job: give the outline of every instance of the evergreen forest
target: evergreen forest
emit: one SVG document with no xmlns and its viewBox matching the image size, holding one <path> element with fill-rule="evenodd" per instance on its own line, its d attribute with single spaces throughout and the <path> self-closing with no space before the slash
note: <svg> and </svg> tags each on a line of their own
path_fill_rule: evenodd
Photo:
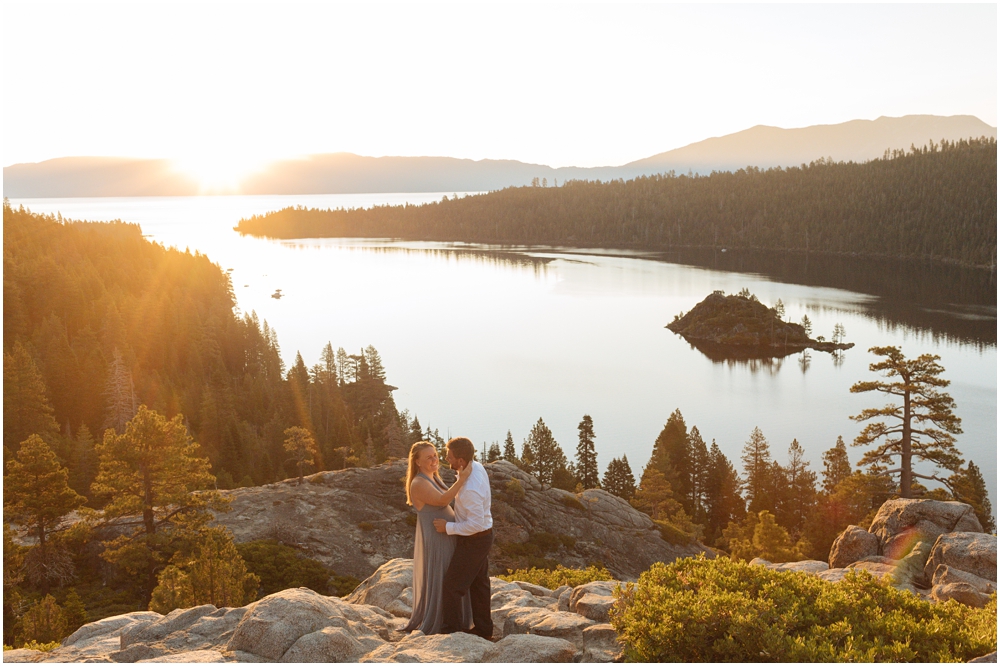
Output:
<svg viewBox="0 0 1000 666">
<path fill-rule="evenodd" d="M 608 182 L 568 181 L 559 187 L 514 187 L 479 195 L 449 198 L 419 206 L 378 206 L 368 209 L 319 210 L 296 207 L 242 220 L 236 228 L 241 233 L 276 238 L 333 237 L 371 237 L 513 245 L 553 245 L 666 251 L 684 248 L 710 248 L 852 255 L 938 262 L 995 269 L 997 220 L 996 139 L 984 137 L 887 152 L 882 158 L 863 163 L 847 163 L 821 159 L 798 167 L 762 169 L 750 167 L 733 172 L 715 172 L 707 176 L 667 174 Z"/>
</svg>

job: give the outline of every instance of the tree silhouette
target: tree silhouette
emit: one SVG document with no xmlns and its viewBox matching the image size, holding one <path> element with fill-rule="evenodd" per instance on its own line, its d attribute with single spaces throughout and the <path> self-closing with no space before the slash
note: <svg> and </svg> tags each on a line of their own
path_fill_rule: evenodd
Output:
<svg viewBox="0 0 1000 666">
<path fill-rule="evenodd" d="M 504 443 L 503 455 L 503 459 L 512 462 L 517 462 L 518 460 L 514 443 L 510 430 L 508 430 Z"/>
<path fill-rule="evenodd" d="M 3 395 L 4 407 L 3 425 L 4 431 L 4 453 L 5 461 L 32 433 L 51 440 L 58 435 L 59 427 L 53 416 L 53 410 L 48 400 L 44 380 L 27 348 L 19 342 L 15 342 L 9 351 L 4 351 Z"/>
<path fill-rule="evenodd" d="M 590 415 L 584 415 L 578 426 L 579 438 L 576 455 L 576 464 L 575 468 L 578 481 L 584 489 L 595 488 L 600 485 L 599 473 L 595 443 L 595 437 L 593 421 Z"/>
<path fill-rule="evenodd" d="M 886 465 L 898 457 L 900 467 L 880 472 L 885 475 L 899 475 L 900 496 L 904 498 L 912 498 L 913 477 L 948 483 L 945 478 L 913 472 L 913 458 L 923 460 L 955 473 L 963 462 L 955 445 L 953 435 L 961 433 L 961 419 L 952 413 L 956 403 L 948 394 L 938 390 L 949 385 L 949 381 L 938 376 L 944 372 L 937 355 L 924 354 L 914 359 L 907 360 L 898 347 L 871 347 L 870 352 L 885 359 L 869 365 L 871 372 L 881 372 L 885 378 L 898 378 L 898 381 L 863 381 L 855 383 L 849 390 L 853 393 L 879 392 L 898 398 L 902 403 L 890 403 L 881 408 L 869 408 L 850 418 L 858 422 L 869 422 L 852 444 L 856 446 L 877 445 L 875 449 L 866 451 L 858 465 Z"/>
<path fill-rule="evenodd" d="M 838 436 L 834 447 L 823 453 L 823 491 L 828 494 L 833 492 L 837 485 L 852 473 L 846 446 L 842 436 Z"/>
<path fill-rule="evenodd" d="M 522 461 L 527 465 L 540 482 L 546 485 L 551 485 L 556 470 L 567 466 L 567 461 L 564 453 L 550 430 L 541 417 L 533 427 L 523 445 Z"/>
<path fill-rule="evenodd" d="M 755 427 L 751 434 L 750 439 L 745 443 L 741 457 L 744 471 L 743 484 L 749 512 L 756 514 L 765 509 L 773 511 L 775 507 L 775 499 L 768 491 L 771 486 L 772 471 L 771 466 L 771 456 L 768 442 L 759 428 Z"/>
<path fill-rule="evenodd" d="M 636 491 L 635 479 L 626 455 L 619 458 L 613 458 L 606 469 L 603 477 L 602 486 L 604 490 L 627 501 L 632 499 Z"/>
</svg>

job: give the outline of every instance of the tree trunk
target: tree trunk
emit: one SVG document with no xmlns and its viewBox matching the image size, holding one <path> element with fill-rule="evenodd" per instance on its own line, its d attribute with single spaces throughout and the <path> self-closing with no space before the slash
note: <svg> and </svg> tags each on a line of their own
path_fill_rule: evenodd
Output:
<svg viewBox="0 0 1000 666">
<path fill-rule="evenodd" d="M 902 498 L 908 499 L 912 497 L 912 461 L 911 438 L 911 400 L 910 391 L 905 390 L 904 393 L 903 417 L 901 443 L 901 459 L 900 494 Z M 904 376 L 904 381 L 909 382 L 909 378 Z"/>
<path fill-rule="evenodd" d="M 41 591 L 43 597 L 49 593 L 50 586 L 48 573 L 48 559 L 46 551 L 47 547 L 45 539 L 45 530 L 43 522 L 40 519 L 38 523 L 39 553 L 39 558 L 42 566 Z"/>
</svg>

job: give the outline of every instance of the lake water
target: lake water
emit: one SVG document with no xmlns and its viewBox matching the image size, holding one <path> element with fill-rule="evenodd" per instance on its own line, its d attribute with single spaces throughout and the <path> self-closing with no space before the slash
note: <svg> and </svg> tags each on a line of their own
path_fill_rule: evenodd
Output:
<svg viewBox="0 0 1000 666">
<path fill-rule="evenodd" d="M 13 200 L 37 212 L 88 220 L 120 219 L 140 224 L 147 237 L 170 246 L 200 251 L 230 272 L 240 311 L 254 311 L 277 330 L 286 365 L 301 351 L 307 365 L 314 364 L 327 341 L 354 354 L 371 343 L 380 351 L 397 404 L 445 436 L 466 435 L 479 444 L 503 440 L 509 428 L 518 447 L 541 416 L 571 459 L 575 451 L 578 424 L 584 413 L 593 416 L 601 469 L 612 458 L 626 453 L 637 478 L 670 412 L 680 408 L 689 427 L 696 424 L 707 443 L 714 439 L 739 469 L 739 454 L 753 427 L 759 426 L 782 464 L 793 437 L 803 445 L 815 471 L 822 471 L 821 455 L 841 434 L 849 443 L 861 429 L 848 416 L 885 403 L 880 394 L 850 394 L 853 382 L 876 377 L 868 370 L 870 346 L 897 345 L 908 356 L 939 354 L 964 430 L 957 447 L 981 468 L 996 508 L 997 417 L 996 276 L 915 269 L 913 275 L 879 262 L 790 263 L 778 260 L 727 255 L 662 257 L 628 252 L 486 247 L 461 244 L 355 239 L 266 240 L 241 236 L 232 230 L 239 218 L 288 206 L 349 207 L 440 200 L 442 193 L 394 194 Z M 828 337 L 839 322 L 855 346 L 839 361 L 819 351 L 768 362 L 715 362 L 663 327 L 679 312 L 689 310 L 714 289 L 734 293 L 746 287 L 767 305 L 782 299 L 788 320 L 798 321 L 807 313 L 817 334 Z M 862 450 L 851 447 L 851 460 L 859 460 Z"/>
</svg>

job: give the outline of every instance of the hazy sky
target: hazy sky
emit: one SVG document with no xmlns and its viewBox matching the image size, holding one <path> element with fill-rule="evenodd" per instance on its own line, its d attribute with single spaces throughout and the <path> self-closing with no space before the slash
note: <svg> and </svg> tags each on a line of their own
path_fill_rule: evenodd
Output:
<svg viewBox="0 0 1000 666">
<path fill-rule="evenodd" d="M 133 2 L 3 3 L 3 165 L 77 154 L 170 157 L 234 170 L 267 158 L 342 151 L 371 155 L 442 155 L 470 158 L 507 158 L 559 166 L 616 165 L 758 124 L 792 127 L 911 114 L 972 114 L 995 126 L 997 101 L 997 5 L 767 5 L 426 4 L 388 5 L 341 3 Z"/>
</svg>

